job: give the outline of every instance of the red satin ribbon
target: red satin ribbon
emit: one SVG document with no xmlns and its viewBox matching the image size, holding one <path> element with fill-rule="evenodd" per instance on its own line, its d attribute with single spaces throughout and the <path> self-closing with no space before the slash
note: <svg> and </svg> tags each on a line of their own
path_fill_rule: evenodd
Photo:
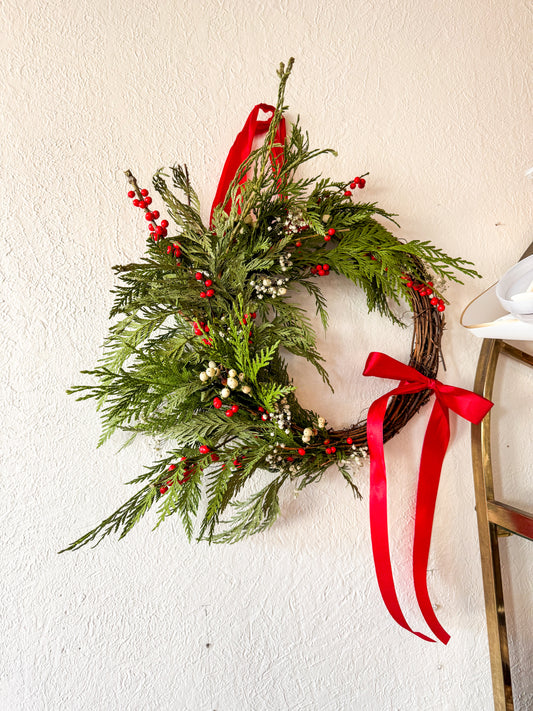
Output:
<svg viewBox="0 0 533 711">
<path fill-rule="evenodd" d="M 435 616 L 428 593 L 426 576 L 436 499 L 442 466 L 449 440 L 449 409 L 473 423 L 479 423 L 494 404 L 490 401 L 470 391 L 446 385 L 423 375 L 415 369 L 379 352 L 369 354 L 363 375 L 402 381 L 398 386 L 371 404 L 367 418 L 367 438 L 370 456 L 370 520 L 372 545 L 377 579 L 383 600 L 389 612 L 399 625 L 424 640 L 434 642 L 430 637 L 415 631 L 409 626 L 401 610 L 396 593 L 392 572 L 389 545 L 387 513 L 387 490 L 386 471 L 383 447 L 383 422 L 389 399 L 396 395 L 420 392 L 425 389 L 431 389 L 436 396 L 425 434 L 420 463 L 417 496 L 413 552 L 413 572 L 415 593 L 424 619 L 438 640 L 446 644 L 450 638 Z"/>
<path fill-rule="evenodd" d="M 219 182 L 211 210 L 210 221 L 212 221 L 214 209 L 226 199 L 228 189 L 234 178 L 240 166 L 248 157 L 251 151 L 254 138 L 267 132 L 273 117 L 275 107 L 265 104 L 258 104 L 253 109 L 228 154 Z M 285 119 L 282 117 L 275 134 L 273 146 L 271 152 L 271 163 L 275 175 L 282 166 L 284 159 L 283 148 L 286 136 Z M 258 120 L 258 114 L 260 110 L 266 113 L 272 112 L 272 116 L 265 120 Z M 224 210 L 229 214 L 231 207 L 231 200 L 228 199 L 224 204 Z M 239 181 L 240 186 L 245 183 L 248 176 L 244 175 Z"/>
</svg>

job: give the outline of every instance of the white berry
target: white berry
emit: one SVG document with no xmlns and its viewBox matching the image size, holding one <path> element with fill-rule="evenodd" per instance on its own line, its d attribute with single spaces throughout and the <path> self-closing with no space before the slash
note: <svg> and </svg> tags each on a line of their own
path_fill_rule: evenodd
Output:
<svg viewBox="0 0 533 711">
<path fill-rule="evenodd" d="M 222 398 L 228 398 L 230 395 L 230 390 L 227 388 L 223 388 L 220 394 Z"/>
<path fill-rule="evenodd" d="M 238 387 L 239 383 L 237 379 L 233 377 L 229 377 L 227 381 L 228 388 L 235 389 Z"/>
</svg>

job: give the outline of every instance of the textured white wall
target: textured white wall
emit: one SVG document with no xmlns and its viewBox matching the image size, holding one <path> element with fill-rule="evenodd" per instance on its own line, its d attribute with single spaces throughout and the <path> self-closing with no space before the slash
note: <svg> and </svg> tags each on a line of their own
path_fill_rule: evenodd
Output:
<svg viewBox="0 0 533 711">
<path fill-rule="evenodd" d="M 357 475 L 365 500 L 357 504 L 335 471 L 297 498 L 286 492 L 283 518 L 270 532 L 231 548 L 188 545 L 176 520 L 151 533 L 148 520 L 120 543 L 109 540 L 98 548 L 60 556 L 55 552 L 112 511 L 125 498 L 125 482 L 154 457 L 153 442 L 140 443 L 117 455 L 120 439 L 95 452 L 99 426 L 93 408 L 65 396 L 66 387 L 81 380 L 78 371 L 95 363 L 107 325 L 113 265 L 140 257 L 145 235 L 138 213 L 128 206 L 123 170 L 130 167 L 145 184 L 159 166 L 187 161 L 207 213 L 227 150 L 254 103 L 275 101 L 277 64 L 294 54 L 296 61 L 287 96 L 293 119 L 299 112 L 315 146 L 338 148 L 339 159 L 323 158 L 315 168 L 342 180 L 370 169 L 366 196 L 399 213 L 404 237 L 428 238 L 448 251 L 474 260 L 485 280 L 451 288 L 444 347 L 450 383 L 471 387 L 479 344 L 457 324 L 461 308 L 516 260 L 532 239 L 532 188 L 523 175 L 533 159 L 531 107 L 531 3 L 526 0 L 384 0 L 362 1 L 96 0 L 3 0 L 1 41 L 3 133 L 0 178 L 6 206 L 1 254 L 4 326 L 0 334 L 2 367 L 2 574 L 0 578 L 0 708 L 4 711 L 166 711 L 319 711 L 489 710 L 492 703 L 467 424 L 455 422 L 439 498 L 429 576 L 430 593 L 452 638 L 448 647 L 428 645 L 402 631 L 389 618 L 380 599 L 372 567 L 367 508 L 367 467 Z M 330 398 L 310 371 L 297 371 L 301 399 L 340 425 L 352 422 L 385 385 L 366 383 L 360 374 L 368 351 L 378 349 L 405 358 L 410 335 L 366 314 L 360 295 L 332 277 L 327 284 L 333 326 L 322 344 L 338 394 Z M 509 418 L 501 425 L 502 464 L 512 457 L 505 493 L 519 504 L 531 496 L 532 453 L 522 456 L 530 435 L 531 376 L 507 370 L 499 390 L 508 392 L 497 412 Z M 387 446 L 391 479 L 393 543 L 398 579 L 408 580 L 416 463 L 423 416 Z M 508 601 L 518 709 L 531 709 L 531 549 L 516 539 L 506 542 L 505 560 L 517 579 Z M 412 594 L 402 597 L 414 625 L 418 622 Z"/>
</svg>

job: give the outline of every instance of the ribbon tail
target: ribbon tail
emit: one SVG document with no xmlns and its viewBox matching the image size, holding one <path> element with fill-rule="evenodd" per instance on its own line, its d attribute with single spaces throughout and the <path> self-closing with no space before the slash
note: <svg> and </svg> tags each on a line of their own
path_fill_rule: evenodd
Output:
<svg viewBox="0 0 533 711">
<path fill-rule="evenodd" d="M 419 632 L 414 631 L 408 624 L 402 612 L 396 593 L 391 564 L 388 530 L 387 503 L 387 486 L 383 444 L 383 422 L 389 398 L 394 395 L 406 392 L 406 386 L 399 386 L 386 395 L 379 398 L 371 405 L 367 418 L 367 438 L 370 455 L 370 523 L 373 554 L 377 580 L 384 604 L 395 621 L 402 627 L 425 641 L 434 642 L 434 640 Z"/>
<path fill-rule="evenodd" d="M 415 520 L 415 526 L 413 550 L 413 567 L 414 587 L 420 609 L 425 620 L 432 632 L 443 644 L 447 644 L 450 638 L 449 634 L 443 629 L 436 616 L 429 595 L 427 585 L 427 569 L 435 507 L 442 466 L 450 435 L 448 412 L 448 408 L 440 402 L 437 394 L 427 427 L 422 450 L 420 465 Z"/>
</svg>

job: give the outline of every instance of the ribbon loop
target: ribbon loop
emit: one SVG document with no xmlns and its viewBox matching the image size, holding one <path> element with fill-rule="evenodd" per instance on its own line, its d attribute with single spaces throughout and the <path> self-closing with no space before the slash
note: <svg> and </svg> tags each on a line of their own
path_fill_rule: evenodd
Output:
<svg viewBox="0 0 533 711">
<path fill-rule="evenodd" d="M 211 224 L 215 208 L 219 205 L 223 205 L 225 212 L 229 214 L 231 207 L 231 201 L 227 195 L 228 190 L 238 171 L 243 162 L 249 157 L 255 138 L 267 132 L 272 122 L 276 110 L 274 106 L 266 104 L 258 104 L 251 111 L 242 129 L 236 138 L 229 152 L 224 165 L 213 202 L 210 217 Z M 270 156 L 272 168 L 275 175 L 279 173 L 284 161 L 284 146 L 286 135 L 285 119 L 282 117 L 277 127 Z M 272 113 L 271 117 L 265 120 L 258 120 L 259 111 L 266 113 Z M 246 173 L 239 177 L 239 185 L 243 185 L 247 179 Z"/>
<path fill-rule="evenodd" d="M 374 352 L 369 355 L 363 374 L 402 381 L 398 386 L 372 403 L 367 416 L 367 438 L 370 456 L 370 519 L 372 546 L 377 580 L 383 600 L 390 614 L 400 626 L 426 641 L 436 641 L 423 634 L 415 631 L 408 625 L 399 605 L 392 572 L 389 544 L 387 514 L 387 484 L 383 445 L 383 423 L 388 402 L 391 396 L 418 392 L 425 387 L 432 390 L 436 396 L 424 438 L 420 463 L 417 494 L 413 551 L 413 579 L 417 600 L 424 619 L 437 639 L 446 645 L 450 638 L 435 616 L 428 592 L 426 575 L 435 507 L 442 466 L 449 440 L 449 408 L 472 423 L 479 423 L 494 404 L 473 392 L 446 385 L 437 380 L 425 376 L 418 371 L 382 353 Z"/>
</svg>

